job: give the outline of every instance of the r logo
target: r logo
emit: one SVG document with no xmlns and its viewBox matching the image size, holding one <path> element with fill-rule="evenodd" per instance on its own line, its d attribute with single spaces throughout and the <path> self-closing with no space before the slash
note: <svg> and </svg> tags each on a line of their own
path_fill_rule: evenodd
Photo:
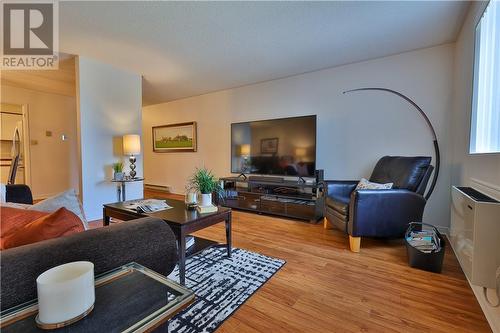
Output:
<svg viewBox="0 0 500 333">
<path fill-rule="evenodd" d="M 3 51 L 4 55 L 52 55 L 54 50 L 54 17 L 53 4 L 49 3 L 5 3 L 3 9 Z"/>
</svg>

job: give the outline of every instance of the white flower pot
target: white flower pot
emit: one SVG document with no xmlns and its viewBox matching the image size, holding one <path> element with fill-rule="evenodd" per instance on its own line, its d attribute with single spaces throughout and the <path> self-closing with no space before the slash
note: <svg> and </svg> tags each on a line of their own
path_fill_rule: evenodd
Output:
<svg viewBox="0 0 500 333">
<path fill-rule="evenodd" d="M 123 180 L 124 178 L 124 173 L 122 172 L 115 172 L 114 175 L 114 180 Z"/>
<path fill-rule="evenodd" d="M 202 192 L 201 197 L 200 206 L 208 206 L 212 205 L 212 193 L 204 194 Z"/>
</svg>

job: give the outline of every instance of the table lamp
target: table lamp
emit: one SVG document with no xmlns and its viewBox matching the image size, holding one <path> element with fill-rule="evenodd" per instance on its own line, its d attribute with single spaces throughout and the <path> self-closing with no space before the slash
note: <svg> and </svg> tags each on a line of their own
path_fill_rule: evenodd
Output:
<svg viewBox="0 0 500 333">
<path fill-rule="evenodd" d="M 307 148 L 296 148 L 295 151 L 295 156 L 301 158 L 305 157 L 307 152 L 306 149 Z"/>
<path fill-rule="evenodd" d="M 249 157 L 251 153 L 251 148 L 250 144 L 242 144 L 240 147 L 240 155 L 243 159 L 242 166 L 242 173 L 247 172 L 249 167 Z"/>
<path fill-rule="evenodd" d="M 131 171 L 130 172 L 130 177 L 135 179 L 136 175 L 136 170 L 135 172 L 136 167 L 135 165 L 136 159 L 135 155 L 140 154 L 141 149 L 140 140 L 140 136 L 136 134 L 123 135 L 123 151 L 125 155 L 129 155 L 130 167 Z"/>
</svg>

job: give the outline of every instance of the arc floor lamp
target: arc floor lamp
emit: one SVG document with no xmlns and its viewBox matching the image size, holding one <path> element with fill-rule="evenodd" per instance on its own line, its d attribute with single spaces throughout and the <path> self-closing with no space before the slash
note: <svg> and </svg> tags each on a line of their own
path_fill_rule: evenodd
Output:
<svg viewBox="0 0 500 333">
<path fill-rule="evenodd" d="M 440 155 L 439 146 L 436 134 L 433 126 L 429 119 L 423 110 L 412 100 L 408 97 L 401 93 L 391 89 L 386 88 L 374 87 L 367 87 L 365 88 L 361 88 L 344 91 L 343 94 L 354 92 L 365 91 L 381 91 L 391 93 L 403 99 L 413 106 L 419 113 L 424 119 L 430 131 L 432 136 L 435 153 L 436 162 L 434 176 L 427 194 L 426 194 L 425 198 L 427 201 L 430 197 L 435 187 L 439 173 L 440 167 Z"/>
</svg>

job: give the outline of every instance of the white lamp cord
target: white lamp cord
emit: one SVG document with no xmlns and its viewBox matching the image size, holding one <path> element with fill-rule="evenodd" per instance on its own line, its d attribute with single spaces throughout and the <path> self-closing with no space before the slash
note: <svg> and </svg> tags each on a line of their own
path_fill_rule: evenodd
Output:
<svg viewBox="0 0 500 333">
<path fill-rule="evenodd" d="M 493 307 L 498 307 L 500 304 L 500 267 L 498 267 L 496 273 L 496 291 L 497 299 L 496 303 L 491 302 L 489 298 L 488 297 L 487 290 L 489 290 L 485 287 L 483 287 L 483 291 L 485 299 L 486 299 L 487 303 Z"/>
</svg>

